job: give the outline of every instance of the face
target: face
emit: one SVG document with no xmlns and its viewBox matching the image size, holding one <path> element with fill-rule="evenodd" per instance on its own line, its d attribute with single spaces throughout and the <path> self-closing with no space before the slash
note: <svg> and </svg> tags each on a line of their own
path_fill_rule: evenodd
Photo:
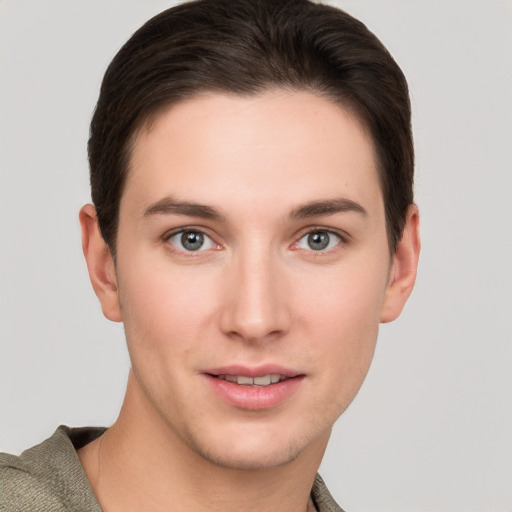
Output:
<svg viewBox="0 0 512 512">
<path fill-rule="evenodd" d="M 120 208 L 115 284 L 120 319 L 124 322 L 134 377 L 132 386 L 141 398 L 140 408 L 173 442 L 217 464 L 237 468 L 260 468 L 282 465 L 309 451 L 324 448 L 334 422 L 354 398 L 368 370 L 390 292 L 394 263 L 389 254 L 383 204 L 371 139 L 357 119 L 337 105 L 308 93 L 282 91 L 244 97 L 209 94 L 170 107 L 136 137 L 128 178 Z"/>
</svg>

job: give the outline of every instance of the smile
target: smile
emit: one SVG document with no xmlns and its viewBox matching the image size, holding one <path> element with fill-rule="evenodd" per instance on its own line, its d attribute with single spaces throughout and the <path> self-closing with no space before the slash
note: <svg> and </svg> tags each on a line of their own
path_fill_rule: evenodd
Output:
<svg viewBox="0 0 512 512">
<path fill-rule="evenodd" d="M 277 365 L 270 364 L 257 367 L 251 367 L 243 365 L 233 365 L 209 370 L 203 374 L 210 388 L 218 398 L 225 403 L 238 409 L 254 411 L 271 409 L 288 401 L 302 388 L 306 375 L 295 370 Z"/>
<path fill-rule="evenodd" d="M 265 387 L 285 380 L 287 377 L 283 375 L 279 374 L 270 374 L 262 376 L 254 377 L 247 376 L 241 375 L 234 375 L 225 374 L 215 376 L 219 379 L 239 384 L 239 385 Z"/>
</svg>

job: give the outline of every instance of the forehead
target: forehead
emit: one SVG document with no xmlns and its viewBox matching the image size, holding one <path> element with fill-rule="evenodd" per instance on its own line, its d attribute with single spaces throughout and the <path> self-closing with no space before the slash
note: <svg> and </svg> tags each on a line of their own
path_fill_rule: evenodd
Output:
<svg viewBox="0 0 512 512">
<path fill-rule="evenodd" d="M 165 195 L 177 195 L 207 204 L 229 205 L 234 209 L 250 205 L 256 208 L 286 208 L 312 199 L 342 196 L 365 203 L 366 208 L 381 208 L 382 201 L 372 140 L 362 123 L 347 110 L 328 100 L 305 92 L 275 91 L 248 97 L 219 94 L 206 94 L 178 103 L 154 118 L 151 124 L 140 130 L 134 140 L 125 193 L 121 201 L 141 210 Z"/>
</svg>

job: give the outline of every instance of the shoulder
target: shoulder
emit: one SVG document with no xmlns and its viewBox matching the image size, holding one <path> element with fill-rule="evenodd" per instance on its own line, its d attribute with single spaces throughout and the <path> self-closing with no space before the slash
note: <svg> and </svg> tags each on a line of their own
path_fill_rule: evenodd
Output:
<svg viewBox="0 0 512 512">
<path fill-rule="evenodd" d="M 62 425 L 50 438 L 16 456 L 4 453 L 0 453 L 0 512 L 46 512 L 50 510 L 54 512 L 93 510 L 101 511 L 96 501 L 79 460 L 76 452 L 75 445 L 72 441 L 74 429 Z M 84 436 L 100 435 L 102 429 L 76 429 L 78 439 Z"/>
<path fill-rule="evenodd" d="M 51 510 L 57 512 L 64 511 L 65 507 L 54 490 L 50 480 L 40 476 L 31 464 L 26 462 L 22 456 L 15 456 L 8 454 L 0 453 L 0 512 L 35 512 Z"/>
</svg>

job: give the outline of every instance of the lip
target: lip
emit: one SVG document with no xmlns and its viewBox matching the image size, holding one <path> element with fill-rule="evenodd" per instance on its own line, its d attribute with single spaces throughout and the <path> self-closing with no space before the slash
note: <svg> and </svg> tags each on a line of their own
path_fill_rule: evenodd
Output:
<svg viewBox="0 0 512 512">
<path fill-rule="evenodd" d="M 204 372 L 205 379 L 216 395 L 229 405 L 241 409 L 253 411 L 270 409 L 279 405 L 287 400 L 296 392 L 303 382 L 305 375 L 292 369 L 277 365 L 268 364 L 255 367 L 251 367 L 240 365 L 232 365 L 208 370 Z M 270 374 L 278 374 L 287 377 L 287 379 L 268 386 L 248 386 L 242 385 L 217 378 L 218 375 L 241 375 L 254 378 Z"/>
<path fill-rule="evenodd" d="M 278 365 L 270 364 L 266 364 L 258 366 L 232 365 L 206 370 L 204 373 L 215 376 L 222 375 L 242 375 L 254 378 L 254 377 L 258 377 L 271 374 L 279 374 L 289 378 L 296 377 L 303 374 L 299 372 L 289 368 Z"/>
</svg>

